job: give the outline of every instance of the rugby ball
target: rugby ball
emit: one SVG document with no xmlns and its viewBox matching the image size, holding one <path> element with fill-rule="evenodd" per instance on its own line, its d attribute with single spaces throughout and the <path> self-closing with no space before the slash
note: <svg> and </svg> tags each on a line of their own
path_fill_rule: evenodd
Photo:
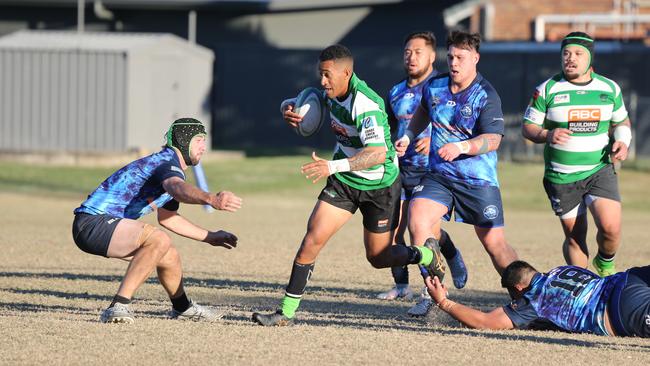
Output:
<svg viewBox="0 0 650 366">
<path fill-rule="evenodd" d="M 297 134 L 304 137 L 308 137 L 318 132 L 322 125 L 327 119 L 329 115 L 329 111 L 326 105 L 326 100 L 321 91 L 312 87 L 308 87 L 299 93 L 295 101 L 294 112 L 298 114 L 303 118 L 302 120 L 295 129 Z"/>
</svg>

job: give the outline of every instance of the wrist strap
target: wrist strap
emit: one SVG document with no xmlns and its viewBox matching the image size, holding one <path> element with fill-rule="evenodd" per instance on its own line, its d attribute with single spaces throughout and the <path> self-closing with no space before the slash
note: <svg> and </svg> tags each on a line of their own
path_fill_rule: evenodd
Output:
<svg viewBox="0 0 650 366">
<path fill-rule="evenodd" d="M 617 126 L 614 130 L 614 140 L 623 142 L 627 147 L 629 147 L 631 142 L 632 136 L 631 130 L 629 126 L 625 125 L 619 125 L 621 126 Z"/>
<path fill-rule="evenodd" d="M 468 141 L 461 141 L 457 142 L 452 143 L 459 148 L 461 154 L 465 154 L 469 153 L 471 145 L 470 144 Z"/>
<path fill-rule="evenodd" d="M 329 161 L 327 162 L 329 173 L 330 175 L 341 172 L 346 172 L 351 170 L 350 167 L 349 160 L 347 159 L 338 159 L 340 160 L 335 160 Z"/>
</svg>

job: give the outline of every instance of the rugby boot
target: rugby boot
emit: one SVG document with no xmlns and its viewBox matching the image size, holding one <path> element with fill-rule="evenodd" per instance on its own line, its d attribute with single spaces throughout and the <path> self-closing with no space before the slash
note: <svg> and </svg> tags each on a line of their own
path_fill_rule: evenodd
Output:
<svg viewBox="0 0 650 366">
<path fill-rule="evenodd" d="M 253 322 L 255 322 L 263 326 L 290 326 L 294 324 L 293 318 L 289 318 L 284 315 L 280 309 L 275 312 L 268 314 L 257 313 L 253 313 L 252 318 Z"/>
<path fill-rule="evenodd" d="M 127 323 L 129 324 L 134 323 L 134 317 L 130 310 L 128 304 L 116 303 L 114 305 L 108 308 L 103 311 L 100 317 L 100 321 L 103 323 Z"/>
<path fill-rule="evenodd" d="M 191 300 L 189 308 L 184 311 L 185 312 L 180 312 L 172 308 L 172 309 L 168 314 L 169 319 L 189 320 L 196 321 L 202 321 L 211 322 L 216 321 L 222 318 L 224 314 L 224 312 L 212 307 L 200 305 Z"/>
</svg>

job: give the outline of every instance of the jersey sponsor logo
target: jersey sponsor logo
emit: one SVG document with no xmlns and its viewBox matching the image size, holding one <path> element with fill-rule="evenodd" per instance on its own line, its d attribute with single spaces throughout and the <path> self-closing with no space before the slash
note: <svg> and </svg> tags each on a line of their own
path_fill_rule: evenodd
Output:
<svg viewBox="0 0 650 366">
<path fill-rule="evenodd" d="M 451 107 L 452 107 L 456 106 L 456 102 L 452 100 L 448 100 L 450 101 L 447 101 L 446 106 Z"/>
<path fill-rule="evenodd" d="M 117 218 L 112 218 L 108 220 L 107 223 L 109 225 L 110 225 L 116 221 L 117 221 Z"/>
<path fill-rule="evenodd" d="M 595 121 L 597 122 L 601 120 L 601 110 L 598 108 L 589 108 L 585 109 L 570 109 L 568 112 L 568 122 L 589 121 Z"/>
<path fill-rule="evenodd" d="M 577 122 L 569 122 L 568 125 L 568 129 L 573 132 L 576 133 L 593 133 L 597 132 L 598 128 L 598 122 L 579 121 Z"/>
<path fill-rule="evenodd" d="M 554 104 L 570 103 L 570 95 L 568 94 L 557 94 L 559 95 L 555 95 L 553 100 Z"/>
<path fill-rule="evenodd" d="M 422 191 L 424 187 L 423 185 L 418 185 L 413 188 L 412 193 L 414 193 Z"/>
<path fill-rule="evenodd" d="M 575 92 L 577 93 L 575 94 L 582 95 L 583 95 L 587 93 L 587 91 L 583 90 L 579 90 Z"/>
<path fill-rule="evenodd" d="M 493 220 L 497 218 L 499 214 L 499 209 L 494 205 L 488 205 L 483 209 L 483 213 L 484 217 L 490 220 Z"/>
<path fill-rule="evenodd" d="M 607 102 L 609 100 L 609 96 L 606 94 L 600 94 L 600 101 L 603 102 Z"/>
<path fill-rule="evenodd" d="M 375 118 L 371 116 L 367 116 L 369 117 L 364 118 L 362 122 L 363 128 L 365 128 L 366 129 L 371 127 L 374 126 Z"/>
<path fill-rule="evenodd" d="M 382 219 L 377 221 L 377 227 L 380 228 L 386 227 L 388 225 L 389 219 Z"/>
<path fill-rule="evenodd" d="M 415 97 L 415 94 L 410 92 L 406 93 L 405 93 L 403 98 L 406 99 L 411 99 Z"/>
<path fill-rule="evenodd" d="M 570 109 L 568 112 L 568 127 L 572 132 L 581 133 L 592 133 L 597 132 L 599 123 L 601 119 L 601 110 L 597 108 L 589 108 L 585 109 Z"/>
<path fill-rule="evenodd" d="M 339 125 L 337 121 L 333 119 L 332 118 L 330 126 L 335 135 L 336 138 L 338 142 L 342 144 L 347 146 L 351 144 L 351 142 L 347 131 L 343 126 Z"/>
<path fill-rule="evenodd" d="M 462 106 L 460 113 L 462 117 L 467 118 L 471 118 L 473 113 L 472 107 L 468 104 L 466 104 Z"/>
<path fill-rule="evenodd" d="M 650 326 L 650 315 L 645 315 L 645 322 L 646 326 Z"/>
<path fill-rule="evenodd" d="M 533 114 L 534 112 L 532 106 L 528 106 L 526 110 L 524 115 L 524 119 L 533 120 L 534 116 Z"/>
<path fill-rule="evenodd" d="M 433 96 L 431 100 L 431 107 L 434 108 L 439 104 L 440 104 L 440 98 L 437 96 Z"/>
<path fill-rule="evenodd" d="M 333 198 L 337 197 L 336 196 L 336 192 L 332 191 L 331 190 L 326 188 L 327 189 L 323 189 L 323 193 L 324 193 L 330 197 Z"/>
<path fill-rule="evenodd" d="M 335 120 L 332 120 L 330 126 L 333 131 L 337 136 L 340 135 L 347 137 L 349 136 L 346 129 L 338 124 Z"/>
<path fill-rule="evenodd" d="M 364 131 L 365 135 L 365 140 L 376 140 L 381 138 L 375 128 L 369 128 Z"/>
</svg>

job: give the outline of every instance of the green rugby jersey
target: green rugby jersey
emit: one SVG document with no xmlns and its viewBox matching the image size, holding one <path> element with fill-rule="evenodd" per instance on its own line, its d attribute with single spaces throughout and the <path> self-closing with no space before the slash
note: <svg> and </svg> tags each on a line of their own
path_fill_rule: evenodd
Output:
<svg viewBox="0 0 650 366">
<path fill-rule="evenodd" d="M 537 87 L 532 99 L 524 115 L 524 123 L 538 125 L 546 129 L 565 128 L 573 131 L 567 143 L 561 145 L 546 143 L 544 151 L 545 169 L 545 178 L 553 183 L 560 184 L 570 183 L 589 177 L 608 163 L 611 146 L 609 131 L 610 126 L 624 121 L 628 116 L 622 97 L 620 87 L 613 81 L 593 72 L 591 72 L 592 80 L 584 85 L 574 84 L 565 80 L 562 74 L 557 74 Z"/>
<path fill-rule="evenodd" d="M 367 146 L 380 146 L 386 148 L 386 158 L 385 162 L 360 171 L 355 171 L 336 173 L 335 177 L 347 185 L 360 190 L 370 190 L 388 187 L 394 182 L 398 175 L 398 164 L 395 150 L 392 142 L 383 99 L 353 73 L 349 87 L 349 93 L 345 100 L 327 99 L 331 120 L 330 124 L 337 141 L 334 152 L 334 159 L 350 158 Z"/>
</svg>

